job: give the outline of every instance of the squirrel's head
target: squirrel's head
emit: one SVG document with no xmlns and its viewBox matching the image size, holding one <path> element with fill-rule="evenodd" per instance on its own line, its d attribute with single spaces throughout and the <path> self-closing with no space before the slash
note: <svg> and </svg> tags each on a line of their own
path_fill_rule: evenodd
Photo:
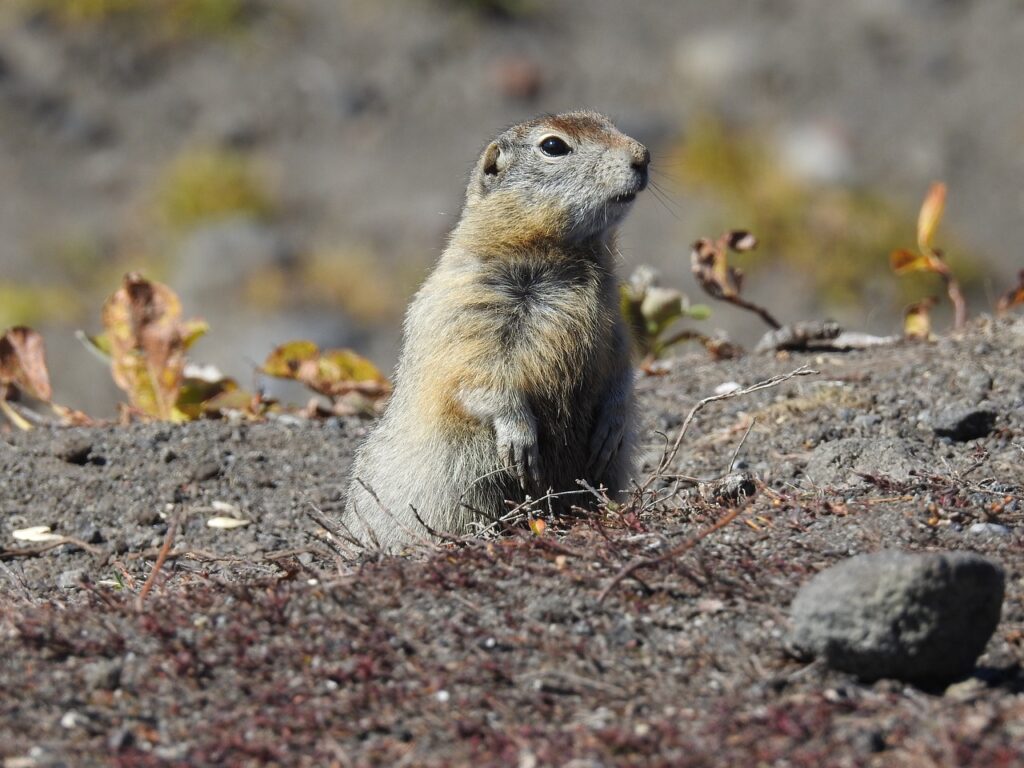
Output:
<svg viewBox="0 0 1024 768">
<path fill-rule="evenodd" d="M 509 128 L 486 147 L 476 165 L 467 190 L 466 213 L 481 211 L 487 216 L 504 213 L 520 221 L 525 228 L 554 229 L 551 233 L 575 241 L 604 235 L 621 221 L 638 193 L 647 186 L 650 153 L 645 146 L 620 132 L 607 118 L 594 112 L 579 111 L 541 117 Z"/>
</svg>

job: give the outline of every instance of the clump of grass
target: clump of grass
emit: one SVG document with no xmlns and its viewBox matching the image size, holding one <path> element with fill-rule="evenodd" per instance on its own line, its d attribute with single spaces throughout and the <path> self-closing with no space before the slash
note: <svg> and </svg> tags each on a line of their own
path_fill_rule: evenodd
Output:
<svg viewBox="0 0 1024 768">
<path fill-rule="evenodd" d="M 200 224 L 237 215 L 246 215 L 258 218 L 267 218 L 273 211 L 271 196 L 266 183 L 246 155 L 233 151 L 207 148 L 187 150 L 175 159 L 165 173 L 158 192 L 158 208 L 163 219 L 174 231 L 186 231 Z"/>
<path fill-rule="evenodd" d="M 75 292 L 68 288 L 59 286 L 30 285 L 11 281 L 0 281 L 0 328 L 24 325 L 36 326 L 46 324 L 72 321 L 80 315 L 82 310 L 81 301 Z"/>
<path fill-rule="evenodd" d="M 862 299 L 866 285 L 876 281 L 885 267 L 885 257 L 905 240 L 905 233 L 914 228 L 914 215 L 874 192 L 844 186 L 812 184 L 791 173 L 781 164 L 766 142 L 754 133 L 733 130 L 716 119 L 706 117 L 696 120 L 669 160 L 681 181 L 710 192 L 718 200 L 722 213 L 713 223 L 713 232 L 733 223 L 755 232 L 776 251 L 778 260 L 811 277 L 816 293 L 830 304 L 852 304 Z M 980 277 L 978 268 L 961 247 L 952 265 L 965 283 L 976 283 Z M 920 294 L 923 286 L 917 281 L 905 287 L 905 298 Z"/>
<path fill-rule="evenodd" d="M 45 13 L 60 23 L 71 26 L 86 24 L 131 24 L 168 37 L 184 37 L 222 34 L 236 29 L 243 20 L 246 12 L 252 4 L 250 0 L 18 0 L 22 9 Z"/>
<path fill-rule="evenodd" d="M 301 279 L 314 301 L 340 307 L 358 321 L 373 324 L 391 319 L 400 313 L 404 305 L 403 284 L 411 281 L 391 273 L 382 266 L 380 258 L 367 249 L 358 246 L 315 250 L 304 263 Z"/>
<path fill-rule="evenodd" d="M 316 305 L 343 311 L 352 318 L 369 326 L 394 320 L 402 311 L 407 293 L 419 278 L 419 274 L 387 267 L 373 251 L 363 246 L 337 246 L 324 249 L 317 248 L 300 256 L 295 263 L 267 265 L 247 273 L 242 286 L 244 297 L 249 305 L 266 310 L 278 310 L 287 307 Z"/>
</svg>

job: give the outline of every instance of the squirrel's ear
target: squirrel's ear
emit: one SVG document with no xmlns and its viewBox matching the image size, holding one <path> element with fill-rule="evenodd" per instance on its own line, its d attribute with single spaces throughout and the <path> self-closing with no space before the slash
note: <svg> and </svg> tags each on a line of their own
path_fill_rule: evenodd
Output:
<svg viewBox="0 0 1024 768">
<path fill-rule="evenodd" d="M 507 159 L 498 142 L 496 141 L 488 145 L 483 154 L 481 161 L 481 169 L 484 176 L 496 176 L 507 166 Z"/>
<path fill-rule="evenodd" d="M 509 164 L 509 155 L 496 140 L 485 149 L 479 160 L 472 180 L 468 188 L 468 201 L 472 203 L 486 195 L 493 189 L 501 173 Z"/>
</svg>

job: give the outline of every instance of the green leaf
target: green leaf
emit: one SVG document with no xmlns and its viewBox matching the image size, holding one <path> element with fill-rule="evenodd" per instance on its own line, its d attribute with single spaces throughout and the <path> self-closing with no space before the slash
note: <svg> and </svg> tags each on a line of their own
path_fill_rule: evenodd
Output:
<svg viewBox="0 0 1024 768">
<path fill-rule="evenodd" d="M 696 320 L 705 320 L 710 318 L 711 314 L 711 310 L 708 305 L 700 304 L 694 304 L 687 307 L 684 313 L 687 317 Z"/>
<path fill-rule="evenodd" d="M 109 364 L 112 354 L 112 350 L 110 340 L 106 333 L 102 333 L 95 335 L 90 335 L 81 330 L 77 330 L 75 334 L 77 339 L 81 342 L 86 349 L 103 362 Z"/>
</svg>

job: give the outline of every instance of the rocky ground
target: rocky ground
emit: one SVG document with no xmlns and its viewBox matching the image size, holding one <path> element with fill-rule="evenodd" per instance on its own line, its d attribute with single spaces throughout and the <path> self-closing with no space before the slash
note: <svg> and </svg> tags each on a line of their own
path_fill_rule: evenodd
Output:
<svg viewBox="0 0 1024 768">
<path fill-rule="evenodd" d="M 367 425 L 359 420 L 227 422 L 53 430 L 0 436 L 0 750 L 5 766 L 110 765 L 773 765 L 818 766 L 1020 765 L 1024 757 L 1024 365 L 1024 321 L 980 320 L 961 335 L 861 352 L 763 355 L 716 363 L 695 350 L 674 361 L 667 374 L 641 380 L 648 473 L 695 403 L 730 381 L 744 386 L 806 365 L 820 372 L 760 392 L 709 404 L 698 413 L 677 457 L 641 502 L 569 523 L 551 520 L 542 536 L 523 529 L 466 543 L 424 546 L 400 558 L 338 551 L 309 511 L 336 512 L 353 449 Z M 793 657 L 787 648 L 790 600 L 811 575 L 851 555 L 883 549 L 979 551 L 1001 565 L 1007 576 L 1002 619 L 972 675 L 949 684 L 916 686 L 891 680 L 866 682 Z M 720 477 L 730 466 L 755 478 L 752 497 L 717 496 L 694 482 Z M 33 542 L 13 539 L 13 531 L 41 525 L 66 538 Z M 209 527 L 216 516 L 250 521 L 233 529 Z M 161 547 L 168 556 L 147 588 Z M 735 512 L 735 519 L 693 541 Z"/>
</svg>

